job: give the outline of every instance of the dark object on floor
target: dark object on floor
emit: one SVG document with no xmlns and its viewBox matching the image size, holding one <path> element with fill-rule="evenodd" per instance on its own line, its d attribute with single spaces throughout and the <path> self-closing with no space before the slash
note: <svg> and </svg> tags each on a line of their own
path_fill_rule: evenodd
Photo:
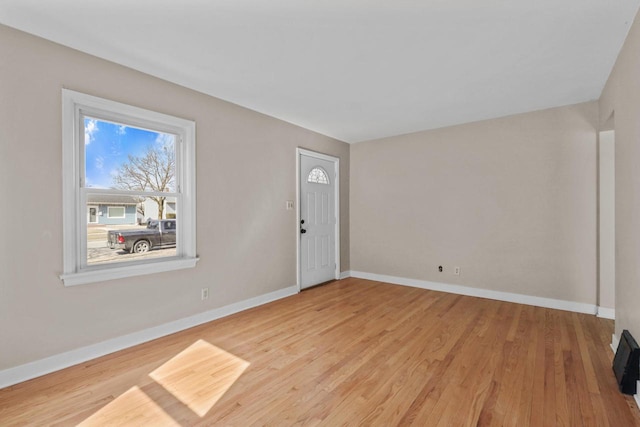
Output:
<svg viewBox="0 0 640 427">
<path fill-rule="evenodd" d="M 640 348 L 635 340 L 631 335 L 628 330 L 623 330 L 622 336 L 619 343 L 613 362 L 613 368 L 621 393 L 635 395 L 637 391 L 637 381 L 640 380 Z"/>
</svg>

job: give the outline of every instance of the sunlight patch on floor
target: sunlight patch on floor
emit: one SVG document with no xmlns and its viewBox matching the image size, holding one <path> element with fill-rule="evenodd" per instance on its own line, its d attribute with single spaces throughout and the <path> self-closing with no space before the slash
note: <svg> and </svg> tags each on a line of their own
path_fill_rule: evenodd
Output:
<svg viewBox="0 0 640 427">
<path fill-rule="evenodd" d="M 199 340 L 152 372 L 149 376 L 180 401 L 201 417 L 207 413 L 242 374 L 249 365 L 249 363 L 203 340 Z"/>
<path fill-rule="evenodd" d="M 78 425 L 84 427 L 114 425 L 122 426 L 124 425 L 147 426 L 181 426 L 137 386 L 134 386 L 85 420 Z"/>
<path fill-rule="evenodd" d="M 208 412 L 227 391 L 248 367 L 250 363 L 203 340 L 198 340 L 149 374 L 150 379 L 129 389 L 78 425 L 85 427 L 113 425 L 122 426 L 181 426 L 180 421 L 199 419 L 205 416 Z"/>
</svg>

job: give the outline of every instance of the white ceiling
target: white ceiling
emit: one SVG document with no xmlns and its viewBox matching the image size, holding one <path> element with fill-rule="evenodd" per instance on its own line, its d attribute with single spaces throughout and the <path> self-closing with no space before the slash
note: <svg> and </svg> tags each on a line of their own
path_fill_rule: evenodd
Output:
<svg viewBox="0 0 640 427">
<path fill-rule="evenodd" d="M 598 99 L 639 6 L 639 0 L 236 0 L 0 0 L 0 22 L 54 41 L 348 142 L 354 142 Z"/>
</svg>

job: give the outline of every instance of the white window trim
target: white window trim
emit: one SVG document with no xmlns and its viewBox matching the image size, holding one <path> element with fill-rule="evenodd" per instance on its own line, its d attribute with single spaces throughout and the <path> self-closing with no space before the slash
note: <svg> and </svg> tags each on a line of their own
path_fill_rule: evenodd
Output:
<svg viewBox="0 0 640 427">
<path fill-rule="evenodd" d="M 195 122 L 65 89 L 62 89 L 63 210 L 63 244 L 64 272 L 60 276 L 65 286 L 77 285 L 154 273 L 194 267 L 198 259 L 196 252 L 196 197 Z M 86 239 L 82 239 L 86 231 L 86 203 L 82 203 L 82 196 L 80 188 L 83 151 L 80 133 L 84 134 L 84 123 L 80 120 L 82 115 L 97 116 L 132 125 L 147 128 L 151 126 L 155 130 L 179 135 L 176 144 L 176 155 L 178 167 L 176 172 L 180 186 L 178 192 L 181 198 L 178 208 L 181 220 L 178 226 L 177 256 L 151 259 L 143 261 L 104 265 L 82 266 L 81 257 L 86 251 Z M 110 194 L 125 193 L 117 190 L 103 190 Z"/>
<path fill-rule="evenodd" d="M 107 209 L 107 218 L 114 219 L 122 219 L 126 218 L 126 207 L 124 206 L 108 206 Z M 112 208 L 123 209 L 123 215 L 121 216 L 115 216 L 111 215 L 111 210 Z"/>
</svg>

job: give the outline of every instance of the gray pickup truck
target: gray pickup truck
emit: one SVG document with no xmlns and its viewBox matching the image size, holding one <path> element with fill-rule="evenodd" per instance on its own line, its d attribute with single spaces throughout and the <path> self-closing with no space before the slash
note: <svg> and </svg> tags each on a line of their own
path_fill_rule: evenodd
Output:
<svg viewBox="0 0 640 427">
<path fill-rule="evenodd" d="M 121 249 L 133 253 L 142 253 L 147 252 L 152 249 L 174 247 L 176 246 L 176 219 L 169 219 L 167 220 L 149 220 L 146 229 L 132 230 L 112 230 L 108 232 L 108 244 L 111 249 Z"/>
</svg>

